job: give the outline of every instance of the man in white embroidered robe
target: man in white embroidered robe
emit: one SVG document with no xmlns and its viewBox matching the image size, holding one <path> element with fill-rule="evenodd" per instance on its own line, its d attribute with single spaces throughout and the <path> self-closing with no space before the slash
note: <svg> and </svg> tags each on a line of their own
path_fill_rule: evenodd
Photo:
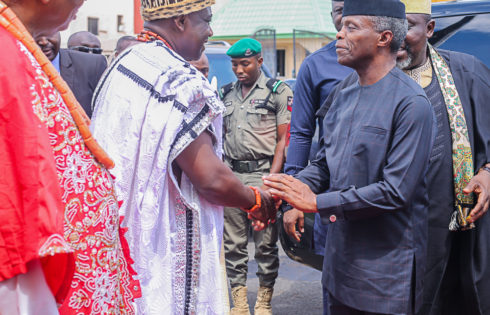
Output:
<svg viewBox="0 0 490 315">
<path fill-rule="evenodd" d="M 95 137 L 115 161 L 114 172 L 117 192 L 124 202 L 121 208 L 125 226 L 129 227 L 128 238 L 141 284 L 143 297 L 136 303 L 141 314 L 225 314 L 222 296 L 223 290 L 220 271 L 219 256 L 223 222 L 222 205 L 256 209 L 261 195 L 263 205 L 257 209 L 261 213 L 271 210 L 268 217 L 273 218 L 275 206 L 269 195 L 259 190 L 254 191 L 244 186 L 221 161 L 222 136 L 221 131 L 223 105 L 204 76 L 186 61 L 198 59 L 204 49 L 204 44 L 212 33 L 209 23 L 211 19 L 210 5 L 215 1 L 194 1 L 184 0 L 187 11 L 178 10 L 162 1 L 142 2 L 143 15 L 146 20 L 145 29 L 139 38 L 147 43 L 134 46 L 122 53 L 103 77 L 94 97 L 95 108 L 92 127 Z"/>
</svg>

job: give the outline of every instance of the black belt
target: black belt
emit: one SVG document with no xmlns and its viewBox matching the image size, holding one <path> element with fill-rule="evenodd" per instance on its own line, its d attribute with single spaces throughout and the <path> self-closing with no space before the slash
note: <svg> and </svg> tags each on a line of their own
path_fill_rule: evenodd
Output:
<svg viewBox="0 0 490 315">
<path fill-rule="evenodd" d="M 273 158 L 274 157 L 270 157 L 270 158 L 254 160 L 236 160 L 228 158 L 227 159 L 231 165 L 231 167 L 234 172 L 241 173 L 249 173 L 254 172 L 259 170 L 262 165 L 267 162 L 271 163 L 267 169 L 263 169 L 262 171 L 266 172 L 271 169 L 270 168 L 272 164 Z"/>
</svg>

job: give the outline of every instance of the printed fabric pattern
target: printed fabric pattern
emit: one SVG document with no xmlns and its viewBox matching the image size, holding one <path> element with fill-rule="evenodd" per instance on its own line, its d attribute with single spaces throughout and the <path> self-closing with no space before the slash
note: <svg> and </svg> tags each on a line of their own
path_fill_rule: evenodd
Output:
<svg viewBox="0 0 490 315">
<path fill-rule="evenodd" d="M 446 104 L 448 114 L 452 140 L 452 150 L 455 198 L 455 209 L 452 214 L 449 226 L 449 230 L 454 231 L 462 231 L 475 228 L 475 224 L 466 222 L 473 204 L 474 198 L 473 194 L 464 195 L 463 190 L 468 184 L 474 175 L 474 169 L 472 152 L 464 110 L 449 67 L 443 58 L 437 52 L 433 47 L 430 47 L 430 53 L 435 72 Z"/>
</svg>

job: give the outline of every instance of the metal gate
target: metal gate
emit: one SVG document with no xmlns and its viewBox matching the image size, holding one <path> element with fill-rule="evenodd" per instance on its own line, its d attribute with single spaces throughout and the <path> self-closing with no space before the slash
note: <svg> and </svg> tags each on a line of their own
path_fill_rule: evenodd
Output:
<svg viewBox="0 0 490 315">
<path fill-rule="evenodd" d="M 263 28 L 256 31 L 252 36 L 255 39 L 262 43 L 262 56 L 264 60 L 264 64 L 268 67 L 273 77 L 275 78 L 277 74 L 277 62 L 276 39 L 276 33 L 275 29 L 267 28 Z"/>
<path fill-rule="evenodd" d="M 315 32 L 303 30 L 293 29 L 293 54 L 294 58 L 293 71 L 293 78 L 296 78 L 299 68 L 304 59 L 310 54 L 315 51 L 319 49 L 334 39 L 325 33 Z"/>
</svg>

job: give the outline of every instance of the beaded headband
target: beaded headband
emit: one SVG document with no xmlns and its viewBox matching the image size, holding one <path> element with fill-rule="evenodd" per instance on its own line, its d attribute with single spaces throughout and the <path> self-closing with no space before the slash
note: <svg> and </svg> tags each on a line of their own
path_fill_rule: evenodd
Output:
<svg viewBox="0 0 490 315">
<path fill-rule="evenodd" d="M 182 15 L 188 14 L 199 11 L 208 7 L 214 4 L 216 0 L 141 0 L 141 13 L 144 20 L 147 21 L 169 18 Z"/>
</svg>

